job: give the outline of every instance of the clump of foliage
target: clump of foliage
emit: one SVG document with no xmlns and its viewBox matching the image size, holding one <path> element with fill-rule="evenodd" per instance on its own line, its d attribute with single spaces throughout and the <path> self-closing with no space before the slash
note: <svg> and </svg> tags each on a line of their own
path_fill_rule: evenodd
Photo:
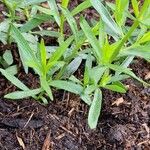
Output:
<svg viewBox="0 0 150 150">
<path fill-rule="evenodd" d="M 62 89 L 79 95 L 82 100 L 90 107 L 88 117 L 88 123 L 91 129 L 96 128 L 101 109 L 102 101 L 102 93 L 101 89 L 108 89 L 116 92 L 125 93 L 127 90 L 121 81 L 130 77 L 131 77 L 139 81 L 145 86 L 150 86 L 150 85 L 136 76 L 128 66 L 132 63 L 134 57 L 141 57 L 150 62 L 150 31 L 149 33 L 150 26 L 149 22 L 150 14 L 150 0 L 145 0 L 141 7 L 136 0 L 131 1 L 133 12 L 133 14 L 130 13 L 129 4 L 129 0 L 123 0 L 125 1 L 117 0 L 115 3 L 105 2 L 97 0 L 85 0 L 70 12 L 68 9 L 69 0 L 62 0 L 62 3 L 58 5 L 55 0 L 47 0 L 48 8 L 43 7 L 37 4 L 46 1 L 40 0 L 22 1 L 13 7 L 8 5 L 9 1 L 4 1 L 7 7 L 11 7 L 13 12 L 8 13 L 13 15 L 14 19 L 16 15 L 16 11 L 23 12 L 27 19 L 24 25 L 19 24 L 13 19 L 13 22 L 9 22 L 9 31 L 5 32 L 11 37 L 12 41 L 17 43 L 21 60 L 24 67 L 25 72 L 28 73 L 28 67 L 32 68 L 39 77 L 40 81 L 40 87 L 37 89 L 30 89 L 19 80 L 4 67 L 0 68 L 0 72 L 16 86 L 21 90 L 5 95 L 5 98 L 14 99 L 18 99 L 31 96 L 35 99 L 47 104 L 48 100 L 47 95 L 53 101 L 52 87 L 58 89 Z M 80 14 L 80 28 L 74 16 L 89 7 L 93 7 L 100 15 L 100 19 L 92 22 L 88 22 Z M 39 43 L 36 35 L 55 37 L 58 41 L 58 46 L 45 46 L 43 38 Z M 58 27 L 57 31 L 45 30 L 39 25 L 47 21 L 56 23 Z M 74 72 L 79 68 L 84 59 L 85 61 L 83 79 L 78 79 L 74 76 Z M 65 36 L 64 25 L 67 22 L 73 34 Z M 127 24 L 127 20 L 130 20 L 131 24 Z M 32 30 L 36 28 L 40 30 Z M 1 27 L 3 23 L 0 26 Z"/>
</svg>

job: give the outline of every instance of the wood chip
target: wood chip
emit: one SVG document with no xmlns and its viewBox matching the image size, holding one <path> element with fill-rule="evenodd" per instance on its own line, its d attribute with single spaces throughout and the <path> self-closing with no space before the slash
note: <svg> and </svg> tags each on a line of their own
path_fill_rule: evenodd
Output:
<svg viewBox="0 0 150 150">
<path fill-rule="evenodd" d="M 118 106 L 124 102 L 124 100 L 122 96 L 121 98 L 119 98 L 115 101 L 111 104 L 114 105 Z"/>
<path fill-rule="evenodd" d="M 145 129 L 147 133 L 147 138 L 150 138 L 150 129 L 146 123 L 142 124 L 142 125 Z"/>
<path fill-rule="evenodd" d="M 28 125 L 34 114 L 34 112 L 32 112 L 28 120 L 24 126 L 24 128 Z"/>
<path fill-rule="evenodd" d="M 71 117 L 75 109 L 76 108 L 72 108 L 68 113 L 69 117 Z"/>
<path fill-rule="evenodd" d="M 46 138 L 43 145 L 42 150 L 52 150 L 52 149 L 51 146 L 52 148 L 51 140 L 51 136 L 50 138 L 51 132 L 50 130 L 47 134 Z"/>
<path fill-rule="evenodd" d="M 25 145 L 22 139 L 23 138 L 18 137 L 17 132 L 16 135 L 19 145 L 24 149 L 22 150 L 26 150 Z"/>
<path fill-rule="evenodd" d="M 149 73 L 145 76 L 145 80 L 149 80 L 150 78 L 150 72 L 147 72 Z"/>
<path fill-rule="evenodd" d="M 59 140 L 65 136 L 65 133 L 63 133 L 61 134 L 54 139 Z"/>
</svg>

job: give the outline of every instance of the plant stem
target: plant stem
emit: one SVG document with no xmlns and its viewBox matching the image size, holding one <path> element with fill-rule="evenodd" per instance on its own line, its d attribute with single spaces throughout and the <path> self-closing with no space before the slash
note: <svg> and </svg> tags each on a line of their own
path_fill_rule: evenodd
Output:
<svg viewBox="0 0 150 150">
<path fill-rule="evenodd" d="M 7 37 L 6 40 L 7 38 L 7 43 L 10 44 L 10 36 L 11 28 L 11 24 L 10 22 L 9 27 L 7 33 Z"/>
<path fill-rule="evenodd" d="M 64 41 L 64 24 L 65 18 L 62 13 L 61 18 L 60 31 L 60 37 L 62 41 L 60 42 Z"/>
<path fill-rule="evenodd" d="M 62 13 L 61 15 L 61 19 L 60 30 L 60 36 L 62 38 L 60 38 L 62 42 L 64 39 L 64 27 L 65 17 Z M 69 1 L 70 0 L 62 0 L 61 7 L 66 8 L 68 7 Z"/>
<path fill-rule="evenodd" d="M 111 57 L 111 61 L 113 61 L 113 60 L 119 53 L 124 44 L 128 39 L 136 28 L 138 27 L 139 23 L 139 22 L 137 19 L 133 24 L 132 26 L 124 37 L 121 41 L 120 43 L 114 52 Z"/>
</svg>

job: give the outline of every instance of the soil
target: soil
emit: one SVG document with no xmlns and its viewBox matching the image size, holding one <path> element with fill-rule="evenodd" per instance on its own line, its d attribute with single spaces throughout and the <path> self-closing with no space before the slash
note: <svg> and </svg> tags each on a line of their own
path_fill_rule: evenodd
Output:
<svg viewBox="0 0 150 150">
<path fill-rule="evenodd" d="M 124 82 L 128 88 L 128 92 L 125 94 L 120 94 L 106 90 L 103 90 L 103 103 L 102 110 L 97 129 L 93 130 L 89 129 L 87 122 L 88 106 L 81 101 L 79 97 L 70 93 L 62 91 L 54 91 L 55 100 L 46 106 L 43 105 L 31 98 L 17 101 L 13 101 L 4 99 L 4 95 L 8 93 L 16 90 L 16 87 L 14 86 L 1 75 L 0 76 L 0 149 L 3 150 L 71 150 L 141 150 L 150 150 L 150 88 L 143 87 L 140 83 L 132 79 L 128 79 Z M 19 73 L 17 75 L 18 78 L 29 87 L 34 89 L 39 86 L 39 82 L 38 77 L 31 72 L 29 74 L 25 74 L 22 69 L 16 46 L 14 45 L 4 45 L 0 44 L 0 55 L 2 55 L 6 49 L 11 49 L 14 57 L 15 62 L 18 66 Z M 150 64 L 142 59 L 138 58 L 132 63 L 131 67 L 137 76 L 145 80 L 145 76 L 150 72 Z M 147 82 L 150 82 L 148 79 Z"/>
</svg>

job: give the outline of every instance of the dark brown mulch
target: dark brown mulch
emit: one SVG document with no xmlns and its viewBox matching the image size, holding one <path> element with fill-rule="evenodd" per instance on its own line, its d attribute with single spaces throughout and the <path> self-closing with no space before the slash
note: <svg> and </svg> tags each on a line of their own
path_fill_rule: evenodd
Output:
<svg viewBox="0 0 150 150">
<path fill-rule="evenodd" d="M 10 101 L 3 98 L 4 95 L 17 89 L 14 86 L 1 75 L 0 76 L 0 150 L 23 150 L 21 149 L 29 150 L 46 150 L 50 149 L 55 150 L 123 150 L 150 150 L 150 88 L 145 88 L 137 81 L 130 79 L 126 80 L 125 83 L 130 88 L 126 94 L 119 94 L 105 90 L 103 94 L 103 104 L 102 111 L 98 126 L 96 130 L 90 130 L 87 124 L 88 107 L 80 100 L 78 96 L 62 91 L 54 92 L 55 97 L 55 101 L 50 103 L 46 106 L 40 104 L 32 99 L 28 99 L 16 101 Z M 7 49 L 11 49 L 12 51 L 20 73 L 17 75 L 21 81 L 31 88 L 35 88 L 39 86 L 38 77 L 30 73 L 26 75 L 21 68 L 21 65 L 18 54 L 16 50 L 16 46 L 0 45 L 0 55 Z M 144 79 L 146 75 L 150 72 L 150 64 L 141 59 L 136 59 L 131 66 L 135 73 L 140 77 Z M 87 19 L 92 18 L 95 13 L 89 9 L 86 11 Z M 81 2 L 80 0 L 72 2 L 70 7 L 71 7 Z M 120 104 L 116 105 L 119 100 L 121 100 Z M 0 5 L 0 11 L 4 7 Z"/>
</svg>

